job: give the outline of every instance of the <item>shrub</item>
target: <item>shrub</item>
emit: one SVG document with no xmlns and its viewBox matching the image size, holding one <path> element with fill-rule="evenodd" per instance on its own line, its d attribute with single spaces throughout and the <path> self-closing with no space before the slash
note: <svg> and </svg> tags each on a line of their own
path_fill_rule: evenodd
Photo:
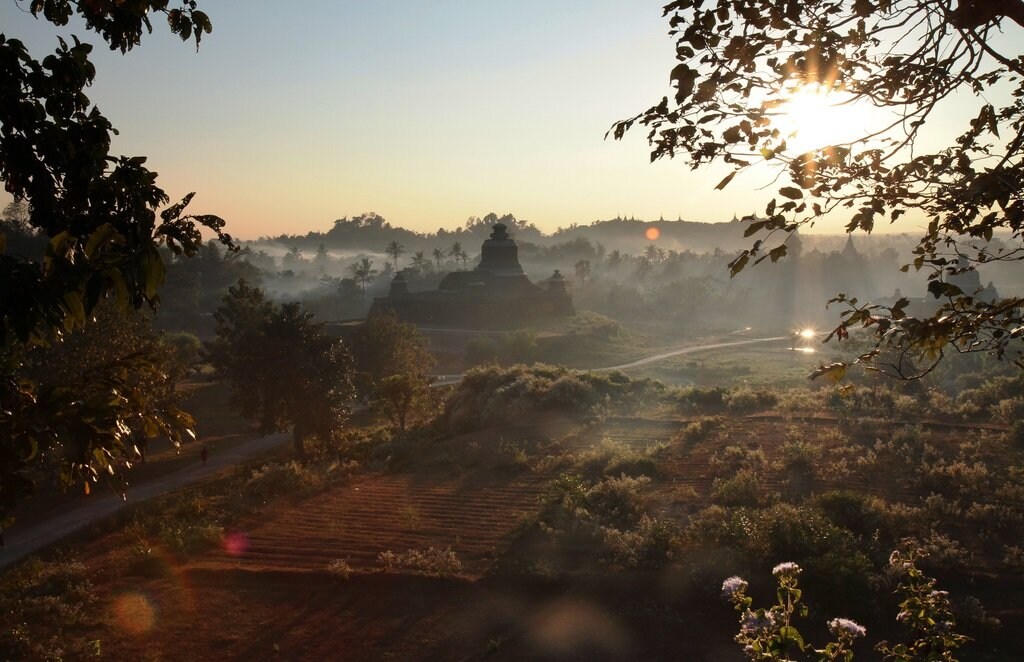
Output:
<svg viewBox="0 0 1024 662">
<path fill-rule="evenodd" d="M 743 469 L 748 469 L 754 471 L 761 471 L 768 467 L 767 457 L 761 448 L 751 448 L 735 445 L 730 445 L 716 452 L 709 461 L 718 474 L 732 475 Z"/>
<path fill-rule="evenodd" d="M 325 478 L 299 462 L 292 460 L 284 463 L 270 463 L 252 471 L 246 483 L 245 490 L 252 498 L 263 501 L 275 496 L 287 494 L 296 496 L 310 493 L 323 486 Z"/>
<path fill-rule="evenodd" d="M 810 504 L 798 506 L 784 503 L 777 503 L 765 509 L 729 508 L 713 505 L 694 516 L 684 534 L 684 539 L 696 559 L 710 554 L 714 557 L 723 556 L 723 550 L 730 550 L 734 560 L 733 569 L 760 567 L 779 558 L 796 558 L 806 567 L 809 578 L 815 586 L 825 589 L 830 603 L 860 606 L 870 594 L 871 563 L 850 531 L 833 523 L 818 509 Z"/>
<path fill-rule="evenodd" d="M 95 656 L 99 641 L 82 639 L 78 634 L 83 628 L 93 625 L 97 619 L 94 607 L 98 599 L 86 566 L 78 561 L 63 559 L 46 562 L 34 558 L 7 572 L 0 584 L 0 611 L 10 627 L 0 628 L 0 659 L 61 659 L 67 656 L 77 660 Z M 44 634 L 35 629 L 45 627 Z"/>
<path fill-rule="evenodd" d="M 806 412 L 806 413 L 819 411 L 824 408 L 825 403 L 822 397 L 822 391 L 815 391 L 808 389 L 798 388 L 784 389 L 777 397 L 777 402 L 776 406 L 781 412 L 788 413 Z"/>
<path fill-rule="evenodd" d="M 449 547 L 442 550 L 434 547 L 429 547 L 423 550 L 410 549 L 403 553 L 395 553 L 389 550 L 379 554 L 378 559 L 385 568 L 390 570 L 396 568 L 410 570 L 433 576 L 455 575 L 462 571 L 463 567 L 455 552 Z"/>
<path fill-rule="evenodd" d="M 585 451 L 578 456 L 577 463 L 580 472 L 587 477 L 612 476 L 624 475 L 633 477 L 644 476 L 655 476 L 657 472 L 657 462 L 655 457 L 666 449 L 665 444 L 653 444 L 641 449 L 605 437 L 599 444 Z"/>
<path fill-rule="evenodd" d="M 450 431 L 461 432 L 518 420 L 532 412 L 554 410 L 582 418 L 603 410 L 631 411 L 641 403 L 660 396 L 664 389 L 663 384 L 647 379 L 634 380 L 620 372 L 603 373 L 574 371 L 569 369 L 541 364 L 529 366 L 518 365 L 507 368 L 492 365 L 474 368 L 468 371 L 447 401 L 438 422 Z"/>
<path fill-rule="evenodd" d="M 346 581 L 350 578 L 353 571 L 347 560 L 338 558 L 333 560 L 328 564 L 327 569 L 328 573 L 340 580 Z"/>
<path fill-rule="evenodd" d="M 605 477 L 593 483 L 578 475 L 564 473 L 550 484 L 541 501 L 542 507 L 538 521 L 539 527 L 560 542 L 575 546 L 629 567 L 651 567 L 660 566 L 672 558 L 680 540 L 677 528 L 670 522 L 653 517 L 647 510 L 647 499 L 644 493 L 651 480 L 645 476 L 633 477 L 622 475 L 618 477 Z"/>
<path fill-rule="evenodd" d="M 764 489 L 760 476 L 752 469 L 744 468 L 727 478 L 716 478 L 713 483 L 711 497 L 713 503 L 724 506 L 734 506 L 757 507 L 771 500 L 772 496 Z"/>
<path fill-rule="evenodd" d="M 681 410 L 685 412 L 696 410 L 705 410 L 716 411 L 725 407 L 728 390 L 721 387 L 711 387 L 705 388 L 693 386 L 680 388 L 673 390 L 668 399 L 675 401 Z"/>
<path fill-rule="evenodd" d="M 625 531 L 611 527 L 602 527 L 603 541 L 612 560 L 631 568 L 657 568 L 672 560 L 677 552 L 680 540 L 679 529 L 673 522 L 643 514 L 635 529 Z"/>
<path fill-rule="evenodd" d="M 748 387 L 743 387 L 730 391 L 725 399 L 725 405 L 730 412 L 739 413 L 745 413 L 774 407 L 778 401 L 774 393 L 761 389 L 755 390 Z"/>
<path fill-rule="evenodd" d="M 724 418 L 720 416 L 703 416 L 691 422 L 684 428 L 680 434 L 683 441 L 691 443 L 707 440 L 715 430 L 722 426 L 724 422 Z"/>
</svg>

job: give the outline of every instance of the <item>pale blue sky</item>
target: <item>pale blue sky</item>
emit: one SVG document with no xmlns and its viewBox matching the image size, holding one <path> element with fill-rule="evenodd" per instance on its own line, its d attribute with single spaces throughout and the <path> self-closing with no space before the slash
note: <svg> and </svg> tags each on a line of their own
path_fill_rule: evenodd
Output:
<svg viewBox="0 0 1024 662">
<path fill-rule="evenodd" d="M 215 24 L 198 54 L 161 26 L 127 57 L 98 47 L 94 54 L 99 76 L 89 95 L 121 132 L 114 145 L 122 154 L 145 154 L 171 197 L 198 190 L 194 210 L 224 215 L 233 234 L 242 237 L 328 229 L 335 218 L 374 210 L 396 224 L 425 232 L 461 224 L 471 215 L 512 212 L 545 230 L 617 215 L 719 221 L 762 208 L 767 195 L 753 190 L 755 181 L 738 177 L 724 193 L 712 190 L 728 169 L 694 173 L 681 163 L 650 164 L 642 128 L 619 143 L 602 138 L 613 121 L 635 114 L 667 93 L 674 48 L 661 15 L 662 0 L 470 1 L 283 2 L 206 0 L 200 4 Z M 7 35 L 25 40 L 38 58 L 54 47 L 54 26 L 33 19 L 9 1 L 0 3 L 0 24 Z M 99 45 L 99 38 L 70 27 L 59 31 Z"/>
</svg>

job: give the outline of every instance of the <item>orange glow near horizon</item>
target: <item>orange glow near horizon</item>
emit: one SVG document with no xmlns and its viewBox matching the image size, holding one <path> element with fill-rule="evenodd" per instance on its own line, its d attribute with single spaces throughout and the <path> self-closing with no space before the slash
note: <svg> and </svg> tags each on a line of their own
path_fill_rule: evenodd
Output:
<svg viewBox="0 0 1024 662">
<path fill-rule="evenodd" d="M 659 238 L 661 233 L 659 228 L 655 226 L 651 226 L 646 229 L 645 234 L 646 239 L 650 241 L 655 241 Z"/>
</svg>

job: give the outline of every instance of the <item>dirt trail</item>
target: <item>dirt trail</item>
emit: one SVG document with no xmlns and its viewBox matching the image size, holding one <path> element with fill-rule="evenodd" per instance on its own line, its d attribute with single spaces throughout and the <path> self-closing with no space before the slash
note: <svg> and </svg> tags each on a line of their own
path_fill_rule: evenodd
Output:
<svg viewBox="0 0 1024 662">
<path fill-rule="evenodd" d="M 112 493 L 96 494 L 94 499 L 44 521 L 23 527 L 17 526 L 5 532 L 5 546 L 0 552 L 0 567 L 4 567 L 37 550 L 54 543 L 82 529 L 91 523 L 114 514 L 125 506 L 142 502 L 173 490 L 205 480 L 225 469 L 282 445 L 292 439 L 289 433 L 280 433 L 262 437 L 258 437 L 211 455 L 204 465 L 197 459 L 194 464 L 141 484 L 130 486 L 125 500 Z"/>
</svg>

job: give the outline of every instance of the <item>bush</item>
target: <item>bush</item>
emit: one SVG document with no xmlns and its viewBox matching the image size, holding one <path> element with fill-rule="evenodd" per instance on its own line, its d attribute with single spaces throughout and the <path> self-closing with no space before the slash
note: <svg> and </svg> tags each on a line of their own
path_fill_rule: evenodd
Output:
<svg viewBox="0 0 1024 662">
<path fill-rule="evenodd" d="M 748 468 L 744 468 L 727 478 L 716 478 L 713 483 L 711 497 L 713 503 L 724 506 L 736 506 L 755 507 L 760 506 L 771 500 L 772 496 L 764 488 L 760 476 L 754 471 Z"/>
<path fill-rule="evenodd" d="M 774 407 L 778 401 L 774 393 L 761 389 L 755 390 L 748 387 L 743 387 L 730 391 L 724 400 L 728 410 L 735 413 L 747 413 Z"/>
<path fill-rule="evenodd" d="M 764 451 L 760 448 L 754 449 L 736 445 L 731 445 L 720 450 L 713 455 L 710 462 L 717 474 L 730 476 L 741 470 L 746 469 L 754 471 L 761 471 L 768 468 L 768 461 Z"/>
<path fill-rule="evenodd" d="M 438 423 L 454 433 L 521 420 L 532 412 L 555 411 L 582 418 L 613 407 L 615 411 L 631 411 L 641 403 L 660 397 L 665 388 L 661 383 L 646 379 L 633 380 L 621 372 L 602 373 L 574 371 L 566 368 L 539 364 L 530 366 L 518 365 L 506 368 L 491 365 L 470 369 L 446 402 Z"/>
<path fill-rule="evenodd" d="M 270 463 L 252 471 L 245 485 L 245 491 L 250 497 L 260 501 L 265 501 L 273 497 L 286 494 L 297 496 L 310 493 L 323 486 L 325 477 L 294 460 L 283 463 Z"/>
<path fill-rule="evenodd" d="M 631 568 L 657 568 L 674 559 L 678 549 L 680 538 L 678 527 L 670 521 L 656 518 L 643 514 L 635 529 L 625 531 L 610 527 L 602 527 L 603 541 L 613 561 Z"/>
<path fill-rule="evenodd" d="M 691 422 L 684 428 L 680 434 L 683 441 L 691 443 L 703 441 L 709 438 L 713 432 L 724 424 L 724 418 L 720 416 L 703 416 Z"/>
<path fill-rule="evenodd" d="M 442 550 L 434 547 L 429 547 L 423 550 L 410 549 L 403 553 L 395 553 L 389 550 L 379 554 L 378 559 L 385 568 L 389 570 L 397 568 L 415 571 L 432 576 L 440 576 L 455 575 L 462 571 L 463 567 L 455 552 L 449 547 Z"/>
<path fill-rule="evenodd" d="M 576 474 L 563 474 L 550 483 L 541 501 L 541 511 L 538 521 L 539 528 L 570 549 L 582 550 L 604 559 L 630 567 L 659 567 L 674 558 L 680 541 L 679 531 L 673 523 L 654 517 L 648 512 L 645 491 L 650 482 L 648 477 L 605 477 L 596 482 L 591 482 Z"/>
<path fill-rule="evenodd" d="M 77 660 L 95 656 L 99 641 L 82 639 L 77 633 L 81 628 L 92 626 L 98 619 L 94 608 L 98 598 L 85 565 L 77 561 L 62 559 L 49 562 L 32 559 L 7 572 L 0 584 L 0 610 L 8 627 L 0 628 L 0 658 L 12 660 L 23 659 L 61 659 L 67 656 Z M 46 628 L 41 633 L 35 628 Z"/>
<path fill-rule="evenodd" d="M 580 454 L 577 460 L 577 464 L 581 473 L 590 478 L 624 475 L 633 477 L 644 476 L 654 477 L 657 472 L 657 462 L 655 457 L 667 447 L 663 444 L 653 444 L 642 449 L 638 449 L 623 443 L 604 438 L 600 444 Z"/>
<path fill-rule="evenodd" d="M 704 388 L 695 386 L 679 388 L 672 391 L 669 398 L 677 403 L 681 411 L 687 412 L 695 410 L 706 410 L 715 411 L 724 409 L 728 390 L 721 387 L 714 387 Z"/>
<path fill-rule="evenodd" d="M 831 604 L 847 604 L 860 608 L 871 593 L 869 582 L 872 576 L 872 564 L 850 531 L 833 523 L 818 509 L 811 505 L 796 505 L 778 503 L 764 509 L 732 508 L 713 505 L 695 515 L 684 533 L 684 539 L 693 558 L 722 570 L 721 559 L 732 558 L 730 572 L 751 570 L 767 565 L 779 558 L 797 558 L 806 569 L 809 582 L 817 587 L 824 588 Z M 696 571 L 708 581 L 712 580 L 706 570 L 698 567 Z"/>
<path fill-rule="evenodd" d="M 335 559 L 329 563 L 327 569 L 328 573 L 339 580 L 346 581 L 350 578 L 353 571 L 346 559 Z"/>
</svg>

